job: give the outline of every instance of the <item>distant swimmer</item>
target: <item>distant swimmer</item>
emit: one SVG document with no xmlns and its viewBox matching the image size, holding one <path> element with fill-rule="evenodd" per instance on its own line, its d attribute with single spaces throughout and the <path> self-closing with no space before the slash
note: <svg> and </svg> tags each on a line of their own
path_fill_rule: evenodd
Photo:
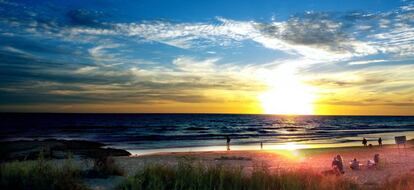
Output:
<svg viewBox="0 0 414 190">
<path fill-rule="evenodd" d="M 229 136 L 226 136 L 227 142 L 227 150 L 230 151 L 230 142 L 231 140 Z"/>
</svg>

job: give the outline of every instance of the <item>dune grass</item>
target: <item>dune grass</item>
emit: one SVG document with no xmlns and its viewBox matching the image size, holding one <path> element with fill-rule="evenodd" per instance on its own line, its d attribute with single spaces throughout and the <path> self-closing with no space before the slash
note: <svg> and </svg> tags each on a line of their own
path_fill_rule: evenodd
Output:
<svg viewBox="0 0 414 190">
<path fill-rule="evenodd" d="M 414 188 L 414 173 L 412 172 L 406 175 L 403 175 L 399 177 L 393 179 L 389 181 L 387 181 L 378 188 L 378 190 L 413 190 Z"/>
<path fill-rule="evenodd" d="M 0 164 L 0 189 L 7 189 L 22 190 L 26 189 L 35 190 L 81 190 L 88 189 L 81 182 L 81 169 L 76 166 L 70 159 L 64 161 L 64 163 L 60 165 L 56 165 L 55 163 L 45 160 L 44 160 L 42 156 L 36 161 L 18 161 Z"/>
<path fill-rule="evenodd" d="M 254 166 L 252 170 L 247 170 L 240 167 L 224 165 L 208 164 L 203 163 L 192 160 L 185 159 L 180 161 L 175 165 L 149 164 L 132 176 L 128 177 L 116 188 L 122 190 L 196 190 L 329 190 L 333 189 L 338 190 L 357 190 L 368 189 L 391 190 L 403 190 L 414 189 L 414 175 L 408 174 L 374 186 L 370 186 L 358 185 L 346 178 L 326 175 L 306 169 L 284 170 L 270 170 L 268 166 L 262 165 Z M 87 177 L 86 171 L 81 168 L 70 159 L 64 161 L 59 163 L 48 161 L 41 157 L 36 161 L 18 161 L 0 164 L 0 189 L 6 189 L 55 190 L 81 190 L 88 189 L 82 182 L 83 178 Z M 110 159 L 105 159 L 105 167 L 93 170 L 99 173 L 99 176 L 121 174 L 118 166 Z"/>
<path fill-rule="evenodd" d="M 94 162 L 92 169 L 86 171 L 86 176 L 90 178 L 106 178 L 110 176 L 122 176 L 124 175 L 124 171 L 117 165 L 115 163 L 114 159 L 111 157 L 97 157 L 99 158 L 95 158 L 93 162 Z"/>
<path fill-rule="evenodd" d="M 156 164 L 152 165 L 147 165 L 143 170 L 138 172 L 133 176 L 129 177 L 126 181 L 118 186 L 118 189 L 127 190 L 138 190 L 145 189 L 162 190 L 166 189 L 171 190 L 195 189 L 204 190 L 259 190 L 279 190 L 325 190 L 330 189 L 345 190 L 359 189 L 357 185 L 349 181 L 333 176 L 324 176 L 308 170 L 298 171 L 271 172 L 267 167 L 261 166 L 254 167 L 253 171 L 249 174 L 243 173 L 243 169 L 239 167 L 230 167 L 222 165 L 206 165 L 195 163 L 180 162 L 177 166 L 173 166 Z"/>
</svg>

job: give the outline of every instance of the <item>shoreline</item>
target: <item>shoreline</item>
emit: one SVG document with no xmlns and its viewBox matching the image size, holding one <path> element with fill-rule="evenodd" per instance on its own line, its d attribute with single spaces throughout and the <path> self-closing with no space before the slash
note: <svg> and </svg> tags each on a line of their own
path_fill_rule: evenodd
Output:
<svg viewBox="0 0 414 190">
<path fill-rule="evenodd" d="M 289 149 L 314 149 L 337 148 L 359 147 L 362 146 L 361 141 L 364 137 L 368 139 L 368 144 L 372 144 L 374 147 L 379 145 L 377 141 L 378 137 L 382 137 L 383 143 L 384 146 L 395 145 L 394 137 L 397 136 L 403 135 L 407 137 L 407 139 L 412 139 L 414 142 L 414 131 L 405 131 L 401 132 L 377 133 L 365 134 L 359 135 L 355 137 L 343 137 L 344 140 L 349 140 L 349 142 L 337 143 L 328 143 L 324 141 L 316 141 L 318 140 L 296 142 L 270 143 L 263 142 L 263 150 L 270 151 L 282 150 Z M 137 149 L 120 146 L 115 146 L 113 147 L 126 150 L 133 155 L 145 155 L 161 153 L 178 152 L 193 152 L 216 151 L 225 151 L 227 148 L 223 142 L 223 145 L 207 146 L 209 145 L 203 146 L 175 147 L 169 148 L 159 148 Z M 231 144 L 231 150 L 240 151 L 251 151 L 262 150 L 260 147 L 260 141 L 255 143 L 237 144 Z M 224 142 L 224 138 L 222 141 Z"/>
<path fill-rule="evenodd" d="M 222 150 L 215 150 L 193 151 L 160 151 L 152 153 L 144 154 L 132 154 L 127 157 L 134 158 L 142 158 L 158 156 L 185 156 L 209 154 L 218 154 L 216 155 L 224 154 L 222 155 L 231 154 L 240 154 L 247 153 L 245 154 L 254 153 L 267 153 L 285 155 L 283 154 L 289 152 L 294 154 L 300 152 L 305 155 L 308 155 L 324 153 L 341 152 L 362 151 L 366 151 L 370 152 L 374 151 L 397 150 L 401 151 L 401 154 L 408 150 L 414 152 L 414 139 L 407 140 L 405 149 L 402 144 L 399 148 L 396 144 L 385 144 L 382 146 L 375 145 L 371 147 L 357 146 L 342 146 L 320 147 L 297 148 L 289 149 L 253 149 L 229 150 L 231 151 L 225 150 L 225 146 L 220 146 Z"/>
<path fill-rule="evenodd" d="M 112 150 L 119 150 L 127 152 L 133 156 L 141 156 L 157 154 L 179 153 L 200 152 L 217 152 L 226 151 L 226 145 L 208 146 L 195 146 L 179 147 L 157 148 L 142 148 L 144 149 L 129 148 L 126 146 L 118 145 L 114 143 L 110 144 L 97 141 L 72 138 L 16 138 L 14 139 L 0 140 L 0 145 L 3 146 L 0 150 L 6 151 L 14 149 L 10 145 L 16 146 L 24 146 L 18 149 L 38 149 L 35 151 L 39 151 L 40 145 L 45 146 L 57 146 L 61 150 L 66 148 L 62 144 L 75 142 L 75 146 L 68 146 L 75 149 L 83 144 L 87 147 L 94 146 L 91 148 L 98 148 Z M 231 151 L 268 151 L 291 150 L 304 150 L 309 149 L 313 150 L 324 149 L 342 149 L 362 147 L 361 141 L 355 141 L 340 143 L 315 143 L 316 141 L 291 142 L 279 143 L 263 143 L 263 149 L 260 148 L 260 142 L 255 143 L 237 144 L 231 144 Z M 391 146 L 395 145 L 393 137 L 399 135 L 403 135 L 412 140 L 407 140 L 407 144 L 414 143 L 414 131 L 407 131 L 409 132 L 393 133 L 382 133 L 362 135 L 354 138 L 357 139 L 362 139 L 362 137 L 367 137 L 369 139 L 368 144 L 372 144 L 374 148 L 379 145 L 375 139 L 379 136 L 383 137 L 383 146 Z M 36 145 L 30 145 L 33 141 Z M 6 150 L 2 148 L 6 146 Z"/>
</svg>

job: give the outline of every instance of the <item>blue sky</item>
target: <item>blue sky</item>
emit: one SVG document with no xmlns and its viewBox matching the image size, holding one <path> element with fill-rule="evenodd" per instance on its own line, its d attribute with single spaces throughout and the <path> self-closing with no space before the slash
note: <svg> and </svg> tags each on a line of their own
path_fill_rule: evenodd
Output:
<svg viewBox="0 0 414 190">
<path fill-rule="evenodd" d="M 414 5 L 412 1 L 383 0 L 317 1 L 310 0 L 294 1 L 182 1 L 175 0 L 133 1 L 98 0 L 84 1 L 22 1 L 0 0 L 0 111 L 72 111 L 109 112 L 113 110 L 119 112 L 192 112 L 226 112 L 245 109 L 236 105 L 244 104 L 253 106 L 260 103 L 260 94 L 281 85 L 275 84 L 277 70 L 287 65 L 293 69 L 292 74 L 302 83 L 313 88 L 312 93 L 319 97 L 313 103 L 325 106 L 345 106 L 332 110 L 344 109 L 357 114 L 368 113 L 381 107 L 384 111 L 377 114 L 411 114 L 414 103 L 414 63 Z M 223 108 L 222 103 L 230 104 L 228 108 Z M 357 106 L 365 108 L 358 111 Z"/>
</svg>

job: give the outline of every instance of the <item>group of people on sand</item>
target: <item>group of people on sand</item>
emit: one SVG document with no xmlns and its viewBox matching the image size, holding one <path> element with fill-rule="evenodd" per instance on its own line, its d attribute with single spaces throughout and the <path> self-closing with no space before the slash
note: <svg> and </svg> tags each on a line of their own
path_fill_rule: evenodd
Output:
<svg viewBox="0 0 414 190">
<path fill-rule="evenodd" d="M 343 158 L 339 155 L 338 155 L 333 158 L 332 165 L 331 165 L 333 170 L 336 175 L 340 175 L 345 173 L 344 169 Z M 373 160 L 368 160 L 367 163 L 366 168 L 370 169 L 373 168 L 377 167 L 380 161 L 380 156 L 379 154 L 375 154 Z M 350 165 L 350 169 L 355 170 L 360 170 L 364 165 L 359 162 L 355 157 L 349 164 Z"/>
<path fill-rule="evenodd" d="M 344 166 L 342 157 L 339 155 L 338 155 L 334 157 L 331 165 L 333 170 L 336 175 L 340 175 L 345 173 L 344 170 Z M 379 154 L 375 154 L 373 160 L 368 160 L 366 166 L 366 168 L 374 168 L 379 164 L 380 160 L 380 156 Z M 350 169 L 355 170 L 360 170 L 364 165 L 359 162 L 355 157 L 354 159 L 349 162 L 349 165 Z M 363 138 L 362 143 L 364 146 L 365 147 L 372 147 L 372 143 L 368 145 L 368 140 L 365 138 Z M 378 146 L 382 147 L 382 139 L 381 136 L 378 140 Z"/>
<path fill-rule="evenodd" d="M 362 143 L 364 146 L 365 147 L 372 147 L 372 144 L 368 144 L 368 142 L 366 138 L 363 138 Z M 378 146 L 382 147 L 382 139 L 380 136 L 378 139 Z"/>
</svg>

